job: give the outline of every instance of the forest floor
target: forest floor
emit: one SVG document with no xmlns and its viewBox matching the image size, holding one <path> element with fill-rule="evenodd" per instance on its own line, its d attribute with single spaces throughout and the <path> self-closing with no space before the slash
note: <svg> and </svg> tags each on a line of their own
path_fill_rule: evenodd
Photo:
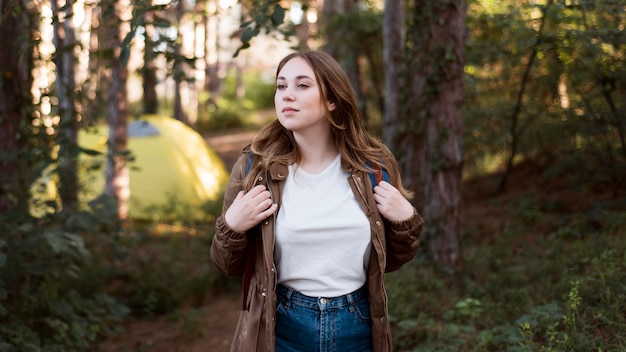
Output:
<svg viewBox="0 0 626 352">
<path fill-rule="evenodd" d="M 139 319 L 132 319 L 124 323 L 124 332 L 118 334 L 103 342 L 99 347 L 99 351 L 116 352 L 147 351 L 154 352 L 228 352 L 230 344 L 237 322 L 240 306 L 239 297 L 231 294 L 222 294 L 211 299 L 209 303 L 201 307 L 194 307 L 193 311 L 177 313 L 189 316 L 183 319 L 173 319 L 167 316 L 159 317 L 153 320 Z M 220 156 L 224 162 L 226 169 L 230 171 L 242 148 L 249 143 L 255 132 L 247 131 L 224 135 L 208 136 L 206 141 Z M 198 326 L 204 327 L 200 331 L 196 331 Z"/>
</svg>

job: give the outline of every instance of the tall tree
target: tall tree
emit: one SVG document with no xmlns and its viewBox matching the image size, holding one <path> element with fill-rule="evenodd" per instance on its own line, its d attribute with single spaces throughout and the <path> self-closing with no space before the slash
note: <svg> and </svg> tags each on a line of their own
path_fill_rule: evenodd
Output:
<svg viewBox="0 0 626 352">
<path fill-rule="evenodd" d="M 337 1 L 325 1 L 323 9 L 325 19 L 322 22 L 322 26 L 321 30 L 326 36 L 322 49 L 339 61 L 346 73 L 355 93 L 357 102 L 363 116 L 367 116 L 366 108 L 366 104 L 364 100 L 362 67 L 360 60 L 361 55 L 364 49 L 361 45 L 355 45 L 351 43 L 346 43 L 338 39 L 343 37 L 347 33 L 351 33 L 354 35 L 360 32 L 357 30 L 360 13 L 360 0 L 354 0 L 348 1 L 342 0 Z"/>
<path fill-rule="evenodd" d="M 393 150 L 401 150 L 400 147 L 401 138 L 399 129 L 404 121 L 401 114 L 402 92 L 404 77 L 404 53 L 406 44 L 405 37 L 405 32 L 404 1 L 392 0 L 386 0 L 384 5 L 385 9 L 383 17 L 383 58 L 385 70 L 385 93 L 382 136 L 385 143 Z"/>
<path fill-rule="evenodd" d="M 465 0 L 452 0 L 443 2 L 435 0 L 431 1 L 414 1 L 414 13 L 422 18 L 413 24 L 428 30 L 422 38 L 413 37 L 413 47 L 420 48 L 415 59 L 419 64 L 419 69 L 413 77 L 413 88 L 416 82 L 425 82 L 420 93 L 426 98 L 418 100 L 427 103 L 422 107 L 425 111 L 424 132 L 426 140 L 424 180 L 425 196 L 424 216 L 430 223 L 427 227 L 430 236 L 427 240 L 429 254 L 447 269 L 459 271 L 461 263 L 462 205 L 461 191 L 463 154 L 462 149 L 463 70 L 465 62 Z"/>
<path fill-rule="evenodd" d="M 154 36 L 155 34 L 153 22 L 154 15 L 152 11 L 146 11 L 144 25 L 144 64 L 141 70 L 143 89 L 143 97 L 142 101 L 143 105 L 143 112 L 146 114 L 157 114 L 159 109 L 156 87 L 157 83 L 156 62 L 155 63 L 156 55 L 154 45 Z"/>
<path fill-rule="evenodd" d="M 214 0 L 206 0 L 206 9 L 203 13 L 203 21 L 205 29 L 205 46 L 204 50 L 205 54 L 205 88 L 209 95 L 207 102 L 207 104 L 214 102 L 216 97 L 219 92 L 221 82 L 218 74 L 220 62 L 218 53 L 220 49 L 219 42 L 219 38 L 220 34 L 219 30 L 220 26 L 220 19 L 218 5 Z"/>
<path fill-rule="evenodd" d="M 53 40 L 56 50 L 54 57 L 56 69 L 56 94 L 58 102 L 58 111 L 60 118 L 58 133 L 58 143 L 59 147 L 58 158 L 59 192 L 64 211 L 78 209 L 78 183 L 77 168 L 78 146 L 78 126 L 75 90 L 76 90 L 74 48 L 76 47 L 75 30 L 73 23 L 74 13 L 74 0 L 62 1 L 60 5 L 58 0 L 52 0 L 51 5 L 55 19 L 53 23 Z"/>
<path fill-rule="evenodd" d="M 298 47 L 301 49 L 310 49 L 309 41 L 311 34 L 311 24 L 308 18 L 308 13 L 311 9 L 310 0 L 301 0 L 302 17 L 300 23 L 296 27 L 296 34 L 298 41 Z"/>
<path fill-rule="evenodd" d="M 89 31 L 89 76 L 85 90 L 87 98 L 86 107 L 86 115 L 99 118 L 102 117 L 102 112 L 106 110 L 108 105 L 107 100 L 110 83 L 110 70 L 109 63 L 112 57 L 107 43 L 108 31 L 110 30 L 105 23 L 105 9 L 112 7 L 106 4 L 108 0 L 102 2 L 102 6 L 97 6 L 92 9 L 91 14 L 91 27 Z"/>
<path fill-rule="evenodd" d="M 0 1 L 0 39 L 1 43 L 0 60 L 0 213 L 13 208 L 28 211 L 28 185 L 20 167 L 20 153 L 26 146 L 25 120 L 30 119 L 28 106 L 32 105 L 32 97 L 30 93 L 32 82 L 31 68 L 32 62 L 31 20 L 24 2 Z"/>
<path fill-rule="evenodd" d="M 184 68 L 185 63 L 183 59 L 182 47 L 183 33 L 178 29 L 177 37 L 174 46 L 173 74 L 174 82 L 174 118 L 186 124 L 189 124 L 188 117 L 183 107 L 181 88 L 182 90 L 182 82 L 186 79 L 185 66 Z M 177 28 L 181 28 L 183 19 L 185 12 L 185 0 L 178 0 L 175 10 L 176 16 Z"/>
<path fill-rule="evenodd" d="M 108 115 L 107 120 L 109 127 L 107 158 L 105 174 L 105 193 L 115 199 L 117 203 L 117 215 L 119 219 L 124 220 L 128 217 L 130 190 L 129 169 L 127 164 L 128 114 L 127 79 L 128 75 L 127 62 L 130 49 L 123 45 L 130 45 L 125 39 L 130 30 L 129 25 L 132 10 L 129 0 L 114 0 L 105 2 L 106 8 L 104 12 L 109 14 L 105 20 L 108 30 L 108 45 L 112 53 L 111 62 L 111 75 L 108 100 Z"/>
<path fill-rule="evenodd" d="M 423 208 L 423 213 L 427 222 L 424 240 L 428 254 L 438 263 L 450 270 L 460 270 L 462 203 L 461 195 L 462 169 L 462 128 L 461 117 L 463 97 L 462 74 L 465 60 L 464 27 L 465 5 L 463 0 L 437 1 L 411 1 L 408 19 L 403 18 L 405 5 L 403 1 L 386 0 L 385 4 L 384 21 L 384 56 L 386 73 L 385 82 L 385 109 L 383 123 L 383 139 L 398 155 L 407 185 L 417 191 L 416 205 Z M 403 30 L 407 22 L 407 31 Z"/>
</svg>

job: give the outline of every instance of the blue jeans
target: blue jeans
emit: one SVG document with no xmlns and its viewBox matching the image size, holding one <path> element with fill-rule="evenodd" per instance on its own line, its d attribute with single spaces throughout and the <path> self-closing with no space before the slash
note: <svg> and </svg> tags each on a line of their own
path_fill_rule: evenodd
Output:
<svg viewBox="0 0 626 352">
<path fill-rule="evenodd" d="M 366 287 L 346 295 L 334 298 L 325 298 L 309 297 L 282 285 L 278 285 L 277 290 L 276 325 L 276 352 L 372 352 L 372 344 L 371 322 Z"/>
</svg>

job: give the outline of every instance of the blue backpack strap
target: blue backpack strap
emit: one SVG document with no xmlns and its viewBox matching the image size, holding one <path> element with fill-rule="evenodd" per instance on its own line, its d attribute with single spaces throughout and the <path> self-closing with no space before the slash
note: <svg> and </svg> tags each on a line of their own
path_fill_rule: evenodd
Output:
<svg viewBox="0 0 626 352">
<path fill-rule="evenodd" d="M 249 173 L 250 172 L 253 160 L 254 157 L 252 152 L 248 152 L 248 157 L 246 165 L 246 170 L 245 175 L 246 177 Z"/>
<path fill-rule="evenodd" d="M 383 168 L 381 168 L 376 165 L 375 164 L 373 168 L 372 166 L 373 171 L 368 173 L 372 184 L 372 187 L 375 187 L 380 182 L 384 180 L 384 181 L 389 182 L 389 176 L 387 171 Z M 369 166 L 369 163 L 366 165 Z"/>
</svg>

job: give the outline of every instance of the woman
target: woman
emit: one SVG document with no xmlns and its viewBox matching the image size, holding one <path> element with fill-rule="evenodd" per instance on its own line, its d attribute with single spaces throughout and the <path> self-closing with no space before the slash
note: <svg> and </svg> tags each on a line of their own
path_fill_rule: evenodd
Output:
<svg viewBox="0 0 626 352">
<path fill-rule="evenodd" d="M 364 129 L 351 85 L 338 63 L 327 54 L 317 51 L 291 53 L 279 63 L 276 76 L 275 107 L 278 119 L 265 126 L 235 164 L 225 196 L 223 214 L 216 220 L 216 231 L 211 248 L 211 258 L 217 268 L 227 276 L 244 276 L 243 305 L 231 351 L 392 351 L 383 273 L 396 270 L 415 256 L 423 220 L 408 200 L 410 193 L 402 187 L 397 163 L 388 149 Z M 369 174 L 380 175 L 383 170 L 389 179 L 373 185 Z"/>
</svg>

